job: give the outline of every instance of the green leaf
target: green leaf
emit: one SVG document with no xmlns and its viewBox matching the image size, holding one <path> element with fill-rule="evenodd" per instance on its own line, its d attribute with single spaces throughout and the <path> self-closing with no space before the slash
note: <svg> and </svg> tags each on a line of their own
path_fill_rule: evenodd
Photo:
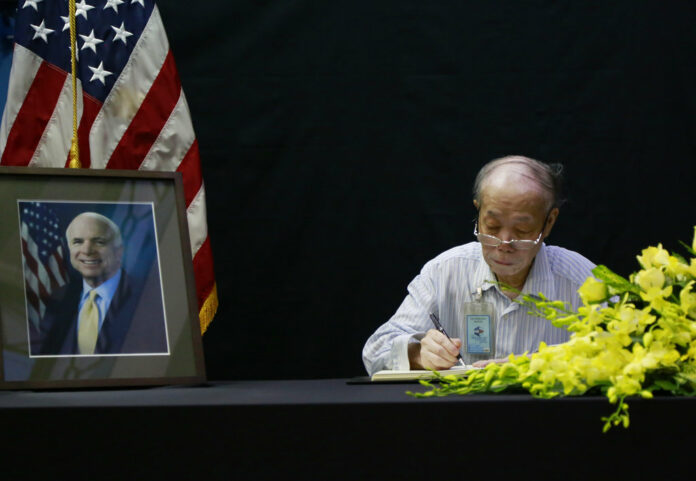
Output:
<svg viewBox="0 0 696 481">
<path fill-rule="evenodd" d="M 628 292 L 636 294 L 640 293 L 639 287 L 628 281 L 628 280 L 614 272 L 605 265 L 597 265 L 592 271 L 595 276 L 602 281 L 616 293 L 621 293 Z"/>
<path fill-rule="evenodd" d="M 680 240 L 679 242 L 692 256 L 696 256 L 696 251 L 690 246 L 684 242 Z"/>
<path fill-rule="evenodd" d="M 689 265 L 687 264 L 689 264 L 684 257 L 679 254 L 675 252 L 672 252 L 672 256 L 673 256 L 678 259 L 681 263 Z"/>
<path fill-rule="evenodd" d="M 657 379 L 654 381 L 654 385 L 663 390 L 668 391 L 673 391 L 678 388 L 677 384 L 668 379 Z"/>
</svg>

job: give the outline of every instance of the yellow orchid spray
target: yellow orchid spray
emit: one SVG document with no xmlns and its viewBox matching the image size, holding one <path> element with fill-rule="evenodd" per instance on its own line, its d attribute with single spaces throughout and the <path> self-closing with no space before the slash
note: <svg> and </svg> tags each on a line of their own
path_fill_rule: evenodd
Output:
<svg viewBox="0 0 696 481">
<path fill-rule="evenodd" d="M 691 256 L 690 261 L 659 246 L 645 248 L 637 258 L 642 269 L 625 279 L 601 264 L 593 270 L 594 278 L 588 278 L 578 291 L 584 304 L 574 313 L 563 302 L 549 300 L 541 293 L 537 296 L 521 295 L 519 301 L 529 307 L 530 311 L 571 332 L 569 342 L 549 347 L 542 342 L 537 352 L 520 356 L 510 355 L 506 364 L 490 364 L 480 371 L 471 371 L 467 377 L 443 376 L 438 374 L 438 384 L 421 381 L 429 390 L 423 393 L 408 393 L 420 397 L 441 396 L 479 392 L 498 392 L 510 389 L 523 389 L 540 398 L 581 395 L 590 392 L 604 394 L 617 409 L 604 419 L 604 432 L 617 425 L 629 426 L 627 397 L 636 396 L 652 398 L 653 392 L 664 391 L 677 395 L 696 395 L 696 255 L 696 226 L 692 245 L 683 244 Z"/>
</svg>

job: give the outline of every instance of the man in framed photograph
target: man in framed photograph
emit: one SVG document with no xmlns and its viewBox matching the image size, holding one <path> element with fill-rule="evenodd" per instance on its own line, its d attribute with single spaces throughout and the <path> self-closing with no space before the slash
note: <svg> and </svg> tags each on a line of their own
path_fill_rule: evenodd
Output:
<svg viewBox="0 0 696 481">
<path fill-rule="evenodd" d="M 81 212 L 69 224 L 65 232 L 69 251 L 70 263 L 79 275 L 53 293 L 46 305 L 46 309 L 39 326 L 39 355 L 99 355 L 168 353 L 168 348 L 161 292 L 161 288 L 135 279 L 124 270 L 122 265 L 124 246 L 119 227 L 111 219 L 97 212 Z"/>
</svg>

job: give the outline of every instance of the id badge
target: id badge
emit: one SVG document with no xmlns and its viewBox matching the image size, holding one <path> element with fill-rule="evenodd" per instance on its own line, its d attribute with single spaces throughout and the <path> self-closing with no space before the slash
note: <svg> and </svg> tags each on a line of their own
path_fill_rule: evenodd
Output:
<svg viewBox="0 0 696 481">
<path fill-rule="evenodd" d="M 491 303 L 480 301 L 464 303 L 462 310 L 462 317 L 464 321 L 465 345 L 466 352 L 471 355 L 482 355 L 486 358 L 492 358 L 495 354 L 494 309 Z"/>
</svg>

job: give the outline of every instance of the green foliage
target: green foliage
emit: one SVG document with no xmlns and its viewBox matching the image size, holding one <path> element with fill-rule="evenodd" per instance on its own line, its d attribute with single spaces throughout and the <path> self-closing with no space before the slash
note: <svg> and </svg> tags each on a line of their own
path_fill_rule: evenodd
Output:
<svg viewBox="0 0 696 481">
<path fill-rule="evenodd" d="M 596 278 L 602 281 L 607 286 L 609 295 L 611 296 L 624 293 L 629 293 L 638 296 L 640 293 L 640 289 L 628 280 L 610 270 L 607 266 L 599 265 L 592 270 Z"/>
</svg>

